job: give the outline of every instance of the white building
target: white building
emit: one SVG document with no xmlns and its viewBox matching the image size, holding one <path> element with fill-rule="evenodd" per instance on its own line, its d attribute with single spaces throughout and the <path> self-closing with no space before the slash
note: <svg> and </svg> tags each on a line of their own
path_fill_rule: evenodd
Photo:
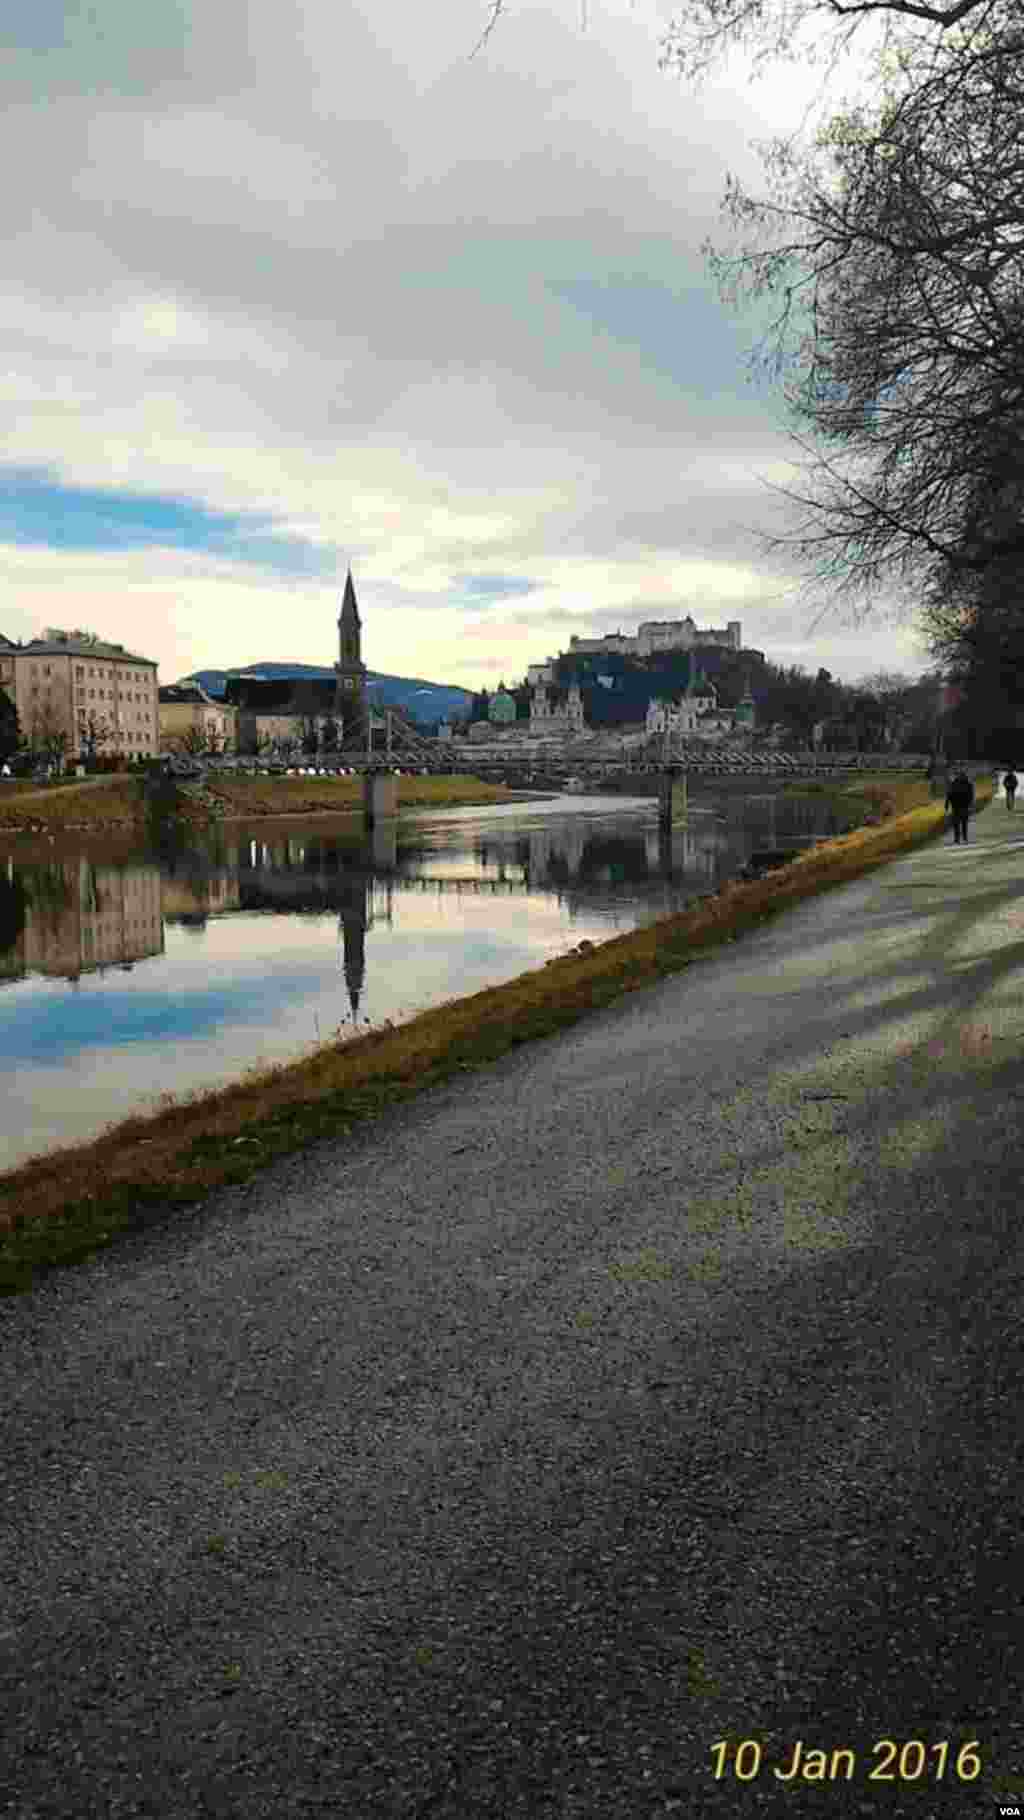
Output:
<svg viewBox="0 0 1024 1820">
<path fill-rule="evenodd" d="M 570 638 L 570 649 L 573 654 L 614 652 L 624 655 L 649 656 L 657 652 L 692 649 L 696 645 L 713 645 L 737 651 L 741 649 L 741 621 L 730 622 L 723 628 L 698 628 L 689 613 L 683 620 L 643 622 L 635 635 L 627 635 L 619 631 L 600 638 Z"/>
<path fill-rule="evenodd" d="M 557 688 L 545 683 L 537 683 L 532 689 L 530 704 L 530 729 L 532 733 L 563 732 L 570 734 L 582 732 L 585 726 L 583 702 L 579 684 L 574 682 L 566 688 Z"/>
<path fill-rule="evenodd" d="M 694 733 L 699 731 L 699 716 L 717 713 L 717 693 L 714 685 L 700 677 L 689 685 L 685 691 L 651 698 L 647 708 L 645 725 L 647 733 Z"/>
<path fill-rule="evenodd" d="M 527 683 L 532 689 L 541 684 L 550 684 L 554 682 L 555 670 L 558 660 L 557 656 L 550 656 L 542 663 L 536 663 L 528 666 L 527 675 Z"/>
</svg>

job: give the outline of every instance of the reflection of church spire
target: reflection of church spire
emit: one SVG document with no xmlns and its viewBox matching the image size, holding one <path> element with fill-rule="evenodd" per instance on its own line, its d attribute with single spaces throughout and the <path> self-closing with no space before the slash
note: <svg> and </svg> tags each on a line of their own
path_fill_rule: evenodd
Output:
<svg viewBox="0 0 1024 1820">
<path fill-rule="evenodd" d="M 338 899 L 343 946 L 343 971 L 348 993 L 353 1024 L 357 1023 L 361 995 L 365 980 L 365 938 L 368 921 L 367 895 L 372 888 L 372 875 L 358 874 L 339 878 Z"/>
<path fill-rule="evenodd" d="M 365 980 L 365 925 L 347 916 L 343 918 L 343 942 L 344 952 L 343 969 L 347 987 L 353 1023 L 357 1023 L 360 996 Z"/>
</svg>

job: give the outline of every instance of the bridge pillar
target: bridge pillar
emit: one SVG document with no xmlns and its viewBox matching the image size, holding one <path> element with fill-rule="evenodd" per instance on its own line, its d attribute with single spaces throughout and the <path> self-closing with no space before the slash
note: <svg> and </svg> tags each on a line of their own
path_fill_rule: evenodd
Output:
<svg viewBox="0 0 1024 1820">
<path fill-rule="evenodd" d="M 678 774 L 668 770 L 659 780 L 659 821 L 663 832 L 670 833 L 674 822 L 681 822 L 687 820 L 688 806 L 688 796 L 687 779 L 685 772 Z"/>
<path fill-rule="evenodd" d="M 368 828 L 373 828 L 377 821 L 395 817 L 397 813 L 397 792 L 398 780 L 392 773 L 368 771 L 364 779 L 364 822 Z"/>
</svg>

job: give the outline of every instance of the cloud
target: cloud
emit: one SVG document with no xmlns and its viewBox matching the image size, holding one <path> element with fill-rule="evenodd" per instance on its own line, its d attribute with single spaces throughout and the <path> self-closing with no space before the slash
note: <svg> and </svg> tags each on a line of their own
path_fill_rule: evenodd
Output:
<svg viewBox="0 0 1024 1820">
<path fill-rule="evenodd" d="M 73 551 L 115 551 L 153 548 L 203 552 L 235 562 L 250 563 L 282 575 L 333 575 L 337 568 L 336 554 L 295 537 L 275 536 L 269 517 L 214 514 L 192 501 L 161 496 L 63 486 L 45 471 L 0 467 L 0 543 Z"/>
<path fill-rule="evenodd" d="M 780 506 L 761 481 L 787 463 L 777 401 L 747 383 L 742 359 L 760 324 L 721 309 L 700 255 L 729 169 L 752 173 L 751 137 L 791 123 L 807 88 L 798 71 L 751 91 L 730 78 L 694 98 L 657 70 L 657 32 L 672 10 L 660 0 L 600 0 L 583 34 L 574 0 L 513 9 L 480 57 L 468 59 L 481 25 L 470 9 L 383 9 L 367 0 L 227 0 L 81 8 L 8 0 L 0 72 L 0 158 L 20 176 L 0 193 L 8 279 L 0 284 L 5 454 L 20 490 L 0 524 L 5 630 L 16 637 L 45 599 L 47 621 L 125 625 L 170 678 L 197 668 L 276 656 L 323 663 L 333 574 L 353 562 L 372 666 L 475 686 L 486 649 L 510 677 L 554 647 L 562 625 L 607 627 L 608 616 L 669 617 L 673 601 L 702 621 L 741 617 L 748 641 L 789 662 L 774 604 L 790 582 L 760 557 L 756 531 L 780 523 Z M 461 640 L 487 614 L 488 639 Z"/>
</svg>

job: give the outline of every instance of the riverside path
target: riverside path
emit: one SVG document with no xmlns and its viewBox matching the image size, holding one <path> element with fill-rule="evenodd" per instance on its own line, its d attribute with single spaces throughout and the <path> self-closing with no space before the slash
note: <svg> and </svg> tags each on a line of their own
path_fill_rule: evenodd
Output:
<svg viewBox="0 0 1024 1820">
<path fill-rule="evenodd" d="M 347 1142 L 327 1142 L 1 1307 L 0 1814 L 34 1817 L 342 1816 L 350 1820 L 657 1820 L 669 1815 L 989 1815 L 1024 1787 L 1021 1117 L 1024 1104 L 1024 820 L 995 803 L 974 819 L 967 848 L 936 843 L 801 907 L 680 974 L 391 1115 Z"/>
</svg>

